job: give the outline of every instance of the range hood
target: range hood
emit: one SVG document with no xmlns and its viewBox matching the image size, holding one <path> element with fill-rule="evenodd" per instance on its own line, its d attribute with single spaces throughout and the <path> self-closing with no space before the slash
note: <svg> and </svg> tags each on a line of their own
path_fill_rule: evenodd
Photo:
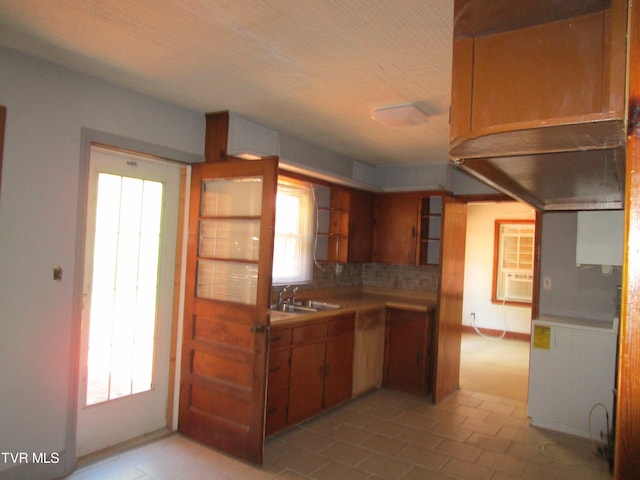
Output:
<svg viewBox="0 0 640 480">
<path fill-rule="evenodd" d="M 450 157 L 453 165 L 513 198 L 523 201 L 541 210 L 623 209 L 624 192 L 626 127 L 625 116 L 626 29 L 627 0 L 590 0 L 577 12 L 573 0 L 556 0 L 550 19 L 548 2 L 541 0 L 515 0 L 506 4 L 489 0 L 455 0 Z M 493 11 L 478 22 L 478 12 Z"/>
</svg>

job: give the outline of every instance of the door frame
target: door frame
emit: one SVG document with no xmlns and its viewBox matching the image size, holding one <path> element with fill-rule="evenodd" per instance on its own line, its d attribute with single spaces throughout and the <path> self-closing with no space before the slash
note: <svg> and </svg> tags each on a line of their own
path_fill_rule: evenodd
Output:
<svg viewBox="0 0 640 480">
<path fill-rule="evenodd" d="M 70 399 L 67 410 L 67 426 L 65 440 L 65 450 L 75 454 L 65 456 L 64 471 L 70 472 L 74 469 L 76 461 L 75 453 L 77 446 L 76 437 L 80 371 L 81 339 L 83 298 L 83 278 L 85 266 L 87 215 L 87 199 L 90 168 L 91 145 L 100 145 L 115 149 L 156 157 L 184 165 L 184 181 L 188 183 L 190 174 L 190 164 L 202 162 L 203 156 L 122 136 L 82 127 L 81 132 L 80 145 L 76 223 L 76 245 L 73 272 L 74 283 L 73 288 L 72 323 L 70 349 L 70 365 L 68 386 Z M 178 242 L 176 253 L 176 283 L 174 298 L 178 297 L 184 286 L 183 274 L 177 275 L 184 267 L 184 241 L 180 244 L 184 237 L 184 210 L 187 205 L 181 205 L 178 223 Z M 173 331 L 180 331 L 182 318 L 178 313 L 182 311 L 181 305 L 174 301 L 172 325 L 172 345 L 170 364 L 170 369 L 175 371 L 180 355 L 173 356 L 175 344 L 180 349 Z M 177 429 L 175 392 L 177 388 L 175 382 L 176 376 L 170 372 L 168 403 L 168 427 L 173 430 Z M 181 198 L 186 187 L 181 177 Z"/>
<path fill-rule="evenodd" d="M 445 344 L 454 344 L 458 347 L 457 362 L 453 361 L 451 367 L 444 370 L 441 364 L 446 363 L 443 356 L 439 356 L 440 368 L 437 361 L 433 367 L 432 395 L 434 403 L 438 403 L 459 386 L 460 354 L 460 346 L 462 326 L 462 299 L 464 295 L 464 289 L 461 289 L 461 298 L 450 297 L 451 292 L 442 292 L 442 258 L 438 297 L 441 304 L 444 298 L 449 296 L 448 302 L 451 306 L 455 319 L 451 319 L 447 310 L 445 317 L 440 315 L 440 308 L 437 317 L 436 333 L 446 333 L 447 339 L 438 339 L 438 348 L 436 348 L 436 357 L 439 351 L 445 350 Z M 541 229 L 542 213 L 535 208 L 534 270 L 533 275 L 533 294 L 531 306 L 531 313 L 532 319 L 538 317 L 539 307 L 539 297 L 540 277 Z M 481 195 L 459 195 L 454 197 L 457 202 L 463 202 L 466 207 L 470 202 L 489 201 L 515 201 L 504 194 L 483 194 Z M 465 254 L 458 261 L 456 268 L 464 273 Z M 457 371 L 455 382 L 451 373 L 445 373 Z M 438 375 L 442 377 L 438 383 Z M 458 309 L 460 312 L 459 319 L 457 313 Z"/>
</svg>

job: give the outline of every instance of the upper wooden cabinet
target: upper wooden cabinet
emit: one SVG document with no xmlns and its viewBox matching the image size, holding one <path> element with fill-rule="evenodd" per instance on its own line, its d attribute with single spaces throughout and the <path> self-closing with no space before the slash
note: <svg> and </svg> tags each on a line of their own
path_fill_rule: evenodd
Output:
<svg viewBox="0 0 640 480">
<path fill-rule="evenodd" d="M 418 230 L 418 194 L 380 194 L 377 199 L 375 233 L 375 262 L 380 263 L 403 264 L 416 264 L 416 257 Z"/>
<path fill-rule="evenodd" d="M 621 204 L 624 177 L 626 30 L 627 0 L 559 0 L 551 7 L 543 0 L 515 0 L 511 2 L 495 2 L 491 0 L 455 0 L 455 9 L 450 145 L 450 155 L 459 166 L 488 184 L 542 209 L 589 208 L 614 208 Z"/>
<path fill-rule="evenodd" d="M 334 186 L 324 186 L 316 188 L 316 199 L 318 207 L 318 229 L 317 234 L 318 240 L 316 254 L 318 259 L 338 263 L 354 263 L 371 262 L 373 253 L 373 234 L 375 195 L 369 192 Z"/>
<path fill-rule="evenodd" d="M 369 192 L 357 190 L 350 190 L 349 241 L 349 262 L 358 263 L 364 263 L 371 262 L 373 258 L 373 243 L 375 211 L 375 195 Z"/>
<path fill-rule="evenodd" d="M 412 193 L 394 193 L 378 195 L 376 208 L 374 261 L 381 263 L 419 265 L 439 265 L 441 236 L 440 232 L 443 195 L 430 193 L 410 192 Z"/>
</svg>

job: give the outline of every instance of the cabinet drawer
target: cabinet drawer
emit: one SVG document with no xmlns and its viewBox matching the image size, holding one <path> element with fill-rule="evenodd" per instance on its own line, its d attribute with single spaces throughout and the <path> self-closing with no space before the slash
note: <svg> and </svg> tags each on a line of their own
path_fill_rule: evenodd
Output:
<svg viewBox="0 0 640 480">
<path fill-rule="evenodd" d="M 327 325 L 325 321 L 318 323 L 314 323 L 297 327 L 293 327 L 292 332 L 292 343 L 296 344 L 325 339 L 327 330 Z"/>
<path fill-rule="evenodd" d="M 271 351 L 285 349 L 289 347 L 291 342 L 291 328 L 280 328 L 274 329 L 272 328 L 270 332 L 270 347 Z"/>
<path fill-rule="evenodd" d="M 392 327 L 406 328 L 420 330 L 424 330 L 425 324 L 427 317 L 426 312 L 421 312 L 391 309 L 388 314 L 389 324 Z"/>
<path fill-rule="evenodd" d="M 269 358 L 268 381 L 268 393 L 284 390 L 288 389 L 289 377 L 289 367 L 290 349 L 285 349 L 287 350 L 275 351 L 270 352 Z"/>
<path fill-rule="evenodd" d="M 344 315 L 339 317 L 329 320 L 328 325 L 328 331 L 327 335 L 330 337 L 335 337 L 345 333 L 354 333 L 355 315 Z"/>
</svg>

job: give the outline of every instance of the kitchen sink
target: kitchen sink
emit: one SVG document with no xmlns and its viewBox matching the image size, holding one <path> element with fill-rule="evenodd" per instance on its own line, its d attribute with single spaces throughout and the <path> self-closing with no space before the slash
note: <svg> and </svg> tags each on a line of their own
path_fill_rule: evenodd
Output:
<svg viewBox="0 0 640 480">
<path fill-rule="evenodd" d="M 331 310 L 342 308 L 342 305 L 333 304 L 325 302 L 313 300 L 308 301 L 303 303 L 304 306 L 315 309 L 316 311 L 320 311 Z"/>
<path fill-rule="evenodd" d="M 342 308 L 341 305 L 327 303 L 325 302 L 310 300 L 311 301 L 299 302 L 295 302 L 294 304 L 286 303 L 282 305 L 274 304 L 271 305 L 271 310 L 279 312 L 295 314 L 305 314 Z"/>
</svg>

